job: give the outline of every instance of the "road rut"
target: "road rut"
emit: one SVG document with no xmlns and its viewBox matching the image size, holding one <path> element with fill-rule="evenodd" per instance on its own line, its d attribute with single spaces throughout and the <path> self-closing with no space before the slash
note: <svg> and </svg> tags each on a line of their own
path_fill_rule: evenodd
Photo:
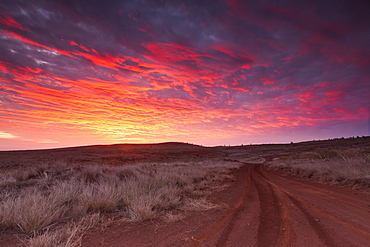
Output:
<svg viewBox="0 0 370 247">
<path fill-rule="evenodd" d="M 370 195 L 348 189 L 304 181 L 289 177 L 284 177 L 278 174 L 264 169 L 263 164 L 245 164 L 242 168 L 235 172 L 235 181 L 223 191 L 216 193 L 209 198 L 212 202 L 223 206 L 217 209 L 189 214 L 182 221 L 170 223 L 158 221 L 145 222 L 140 224 L 129 224 L 112 227 L 103 233 L 93 232 L 84 239 L 83 246 L 207 246 L 256 246 L 260 247 L 279 246 L 337 246 L 370 246 Z"/>
</svg>

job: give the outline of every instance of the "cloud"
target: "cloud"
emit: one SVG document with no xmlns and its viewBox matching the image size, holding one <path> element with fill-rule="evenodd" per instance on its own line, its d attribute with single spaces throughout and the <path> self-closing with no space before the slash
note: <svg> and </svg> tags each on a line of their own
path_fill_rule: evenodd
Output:
<svg viewBox="0 0 370 247">
<path fill-rule="evenodd" d="M 55 128 L 62 132 L 85 131 L 98 140 L 112 140 L 142 136 L 143 140 L 152 140 L 190 136 L 195 133 L 203 138 L 216 132 L 221 136 L 233 138 L 243 136 L 273 133 L 289 128 L 320 127 L 336 121 L 343 123 L 365 121 L 368 116 L 368 33 L 369 19 L 362 10 L 363 3 L 340 2 L 334 6 L 328 1 L 199 1 L 152 1 L 138 0 L 99 2 L 84 1 L 24 2 L 14 1 L 4 6 L 1 18 L 0 45 L 0 124 L 6 128 L 11 120 L 17 134 L 23 127 L 31 133 L 46 133 L 41 138 L 27 137 L 34 140 L 59 140 L 60 136 L 47 136 Z"/>
<path fill-rule="evenodd" d="M 12 139 L 19 138 L 19 136 L 16 136 L 12 134 L 0 131 L 0 138 L 3 139 Z"/>
<path fill-rule="evenodd" d="M 14 28 L 25 31 L 29 31 L 29 29 L 28 28 L 23 26 L 23 25 L 19 23 L 11 17 L 9 16 L 0 16 L 0 21 L 1 25 L 2 25 L 6 26 L 10 28 Z"/>
<path fill-rule="evenodd" d="M 25 139 L 25 141 L 27 141 L 43 144 L 52 144 L 59 143 L 59 141 L 56 141 L 47 139 L 37 140 L 29 139 Z"/>
</svg>

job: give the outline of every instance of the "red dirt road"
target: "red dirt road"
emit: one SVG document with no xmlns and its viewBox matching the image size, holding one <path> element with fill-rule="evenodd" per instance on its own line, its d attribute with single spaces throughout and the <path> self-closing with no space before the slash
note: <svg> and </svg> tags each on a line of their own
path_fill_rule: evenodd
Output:
<svg viewBox="0 0 370 247">
<path fill-rule="evenodd" d="M 234 173 L 235 181 L 230 181 L 231 185 L 222 191 L 215 193 L 209 197 L 210 201 L 222 206 L 216 209 L 205 211 L 188 213 L 183 220 L 171 223 L 160 221 L 150 221 L 142 223 L 123 223 L 119 225 L 114 225 L 103 231 L 97 230 L 93 231 L 84 238 L 83 246 L 125 246 L 129 247 L 138 246 L 238 246 L 257 246 L 261 247 L 278 246 L 336 246 L 370 246 L 370 195 L 347 189 L 298 180 L 290 177 L 283 177 L 275 173 L 264 170 L 261 164 L 247 164 Z"/>
</svg>

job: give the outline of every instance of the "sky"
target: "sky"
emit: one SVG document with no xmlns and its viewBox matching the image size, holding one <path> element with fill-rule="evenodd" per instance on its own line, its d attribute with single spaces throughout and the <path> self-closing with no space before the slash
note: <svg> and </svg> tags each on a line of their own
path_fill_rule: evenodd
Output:
<svg viewBox="0 0 370 247">
<path fill-rule="evenodd" d="M 99 144 L 128 143 L 188 142 L 207 146 L 270 143 L 284 143 L 333 138 L 369 135 L 370 75 L 370 3 L 364 0 L 264 0 L 258 1 L 228 0 L 112 0 L 108 1 L 88 0 L 49 0 L 39 1 L 1 0 L 0 5 L 0 150 L 38 149 Z"/>
</svg>

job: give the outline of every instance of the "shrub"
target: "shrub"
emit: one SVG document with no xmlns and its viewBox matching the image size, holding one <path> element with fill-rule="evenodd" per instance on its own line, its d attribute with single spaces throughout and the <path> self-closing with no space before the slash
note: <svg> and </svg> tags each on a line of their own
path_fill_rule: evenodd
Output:
<svg viewBox="0 0 370 247">
<path fill-rule="evenodd" d="M 320 159 L 311 158 L 312 156 L 305 153 L 297 154 L 290 156 L 292 158 L 288 160 L 275 160 L 268 162 L 267 167 L 299 177 L 303 178 L 307 178 L 321 182 L 348 185 L 353 181 L 366 181 L 370 176 L 370 167 L 366 155 L 364 156 L 363 151 L 355 148 L 343 151 L 325 150 L 318 152 Z M 364 182 L 356 182 L 356 184 L 367 184 Z"/>
<path fill-rule="evenodd" d="M 339 156 L 337 151 L 331 150 L 323 150 L 319 152 L 318 153 L 319 157 L 322 159 L 328 159 L 332 158 L 337 157 Z"/>
<path fill-rule="evenodd" d="M 150 219 L 167 214 L 169 219 L 182 218 L 178 215 L 172 217 L 171 210 L 175 209 L 186 210 L 202 210 L 214 207 L 203 199 L 189 199 L 185 196 L 194 195 L 200 197 L 213 182 L 227 177 L 225 170 L 237 167 L 241 163 L 236 163 L 216 161 L 191 163 L 174 163 L 138 164 L 134 166 L 104 167 L 96 165 L 80 166 L 57 160 L 55 168 L 52 164 L 25 169 L 23 174 L 18 178 L 18 182 L 13 178 L 17 176 L 16 170 L 0 176 L 3 180 L 0 184 L 6 185 L 5 190 L 0 191 L 0 228 L 5 229 L 18 229 L 30 236 L 27 246 L 70 246 L 83 232 L 72 222 L 78 222 L 93 214 L 118 212 L 120 216 L 133 221 L 138 221 Z"/>
<path fill-rule="evenodd" d="M 103 174 L 102 167 L 97 165 L 90 165 L 92 166 L 85 167 L 81 173 L 81 179 L 87 183 L 93 183 L 98 181 L 99 177 L 102 177 Z"/>
<path fill-rule="evenodd" d="M 93 214 L 84 217 L 76 223 L 74 222 L 69 223 L 67 226 L 58 228 L 52 231 L 48 230 L 39 235 L 34 236 L 28 239 L 27 246 L 32 247 L 67 247 L 80 246 L 81 244 L 82 235 L 88 230 L 98 224 L 101 220 L 100 214 Z"/>
<path fill-rule="evenodd" d="M 63 206 L 60 203 L 52 197 L 43 195 L 39 192 L 31 192 L 33 193 L 28 193 L 19 197 L 10 197 L 3 201 L 0 206 L 1 224 L 4 228 L 19 228 L 23 232 L 27 234 L 35 233 L 39 233 L 47 227 L 60 221 L 67 209 Z"/>
</svg>

